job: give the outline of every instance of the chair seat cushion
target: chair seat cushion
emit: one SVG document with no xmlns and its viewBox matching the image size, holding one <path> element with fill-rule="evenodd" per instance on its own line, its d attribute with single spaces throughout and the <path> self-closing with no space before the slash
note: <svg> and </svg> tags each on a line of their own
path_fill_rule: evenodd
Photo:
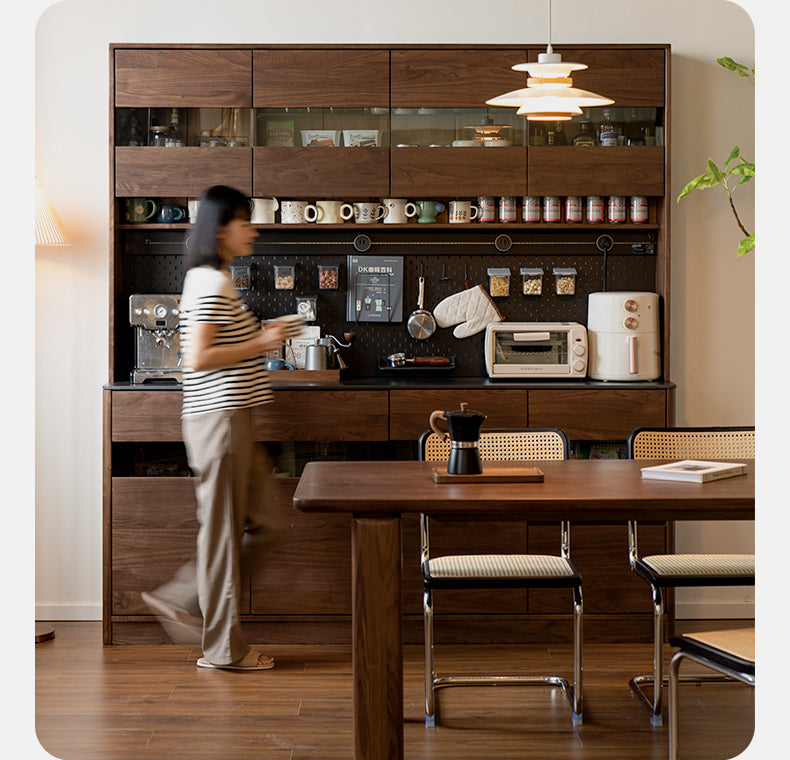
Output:
<svg viewBox="0 0 790 760">
<path fill-rule="evenodd" d="M 438 557 L 428 561 L 428 574 L 431 578 L 440 579 L 460 578 L 515 579 L 528 579 L 566 577 L 570 578 L 576 574 L 575 569 L 568 560 L 558 556 L 546 555 L 465 555 Z"/>
<path fill-rule="evenodd" d="M 673 555 L 655 555 L 642 557 L 641 561 L 651 569 L 656 577 L 668 576 L 679 577 L 700 577 L 704 578 L 721 576 L 734 577 L 755 577 L 755 559 L 753 554 L 675 554 Z"/>
</svg>

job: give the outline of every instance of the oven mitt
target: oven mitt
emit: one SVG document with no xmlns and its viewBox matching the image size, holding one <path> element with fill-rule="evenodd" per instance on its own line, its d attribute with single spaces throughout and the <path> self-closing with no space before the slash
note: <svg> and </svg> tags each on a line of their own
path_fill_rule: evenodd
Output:
<svg viewBox="0 0 790 760">
<path fill-rule="evenodd" d="M 471 336 L 485 329 L 489 323 L 503 321 L 504 317 L 482 286 L 478 285 L 472 288 L 454 294 L 444 299 L 435 307 L 433 314 L 439 327 L 448 327 L 454 324 L 458 325 L 453 332 L 454 336 L 459 339 Z"/>
</svg>

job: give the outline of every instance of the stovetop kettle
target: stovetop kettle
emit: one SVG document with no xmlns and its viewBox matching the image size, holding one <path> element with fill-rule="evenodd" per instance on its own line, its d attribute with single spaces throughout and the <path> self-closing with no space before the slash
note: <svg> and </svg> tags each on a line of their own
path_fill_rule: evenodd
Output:
<svg viewBox="0 0 790 760">
<path fill-rule="evenodd" d="M 431 413 L 429 423 L 431 428 L 443 440 L 450 439 L 451 447 L 447 470 L 449 474 L 459 475 L 478 474 L 482 473 L 482 465 L 479 449 L 480 428 L 487 417 L 484 413 L 474 410 L 469 410 L 467 402 L 461 402 L 460 410 L 450 411 L 443 411 L 437 410 Z M 447 431 L 442 430 L 437 425 L 439 418 L 444 418 L 447 423 Z"/>
</svg>

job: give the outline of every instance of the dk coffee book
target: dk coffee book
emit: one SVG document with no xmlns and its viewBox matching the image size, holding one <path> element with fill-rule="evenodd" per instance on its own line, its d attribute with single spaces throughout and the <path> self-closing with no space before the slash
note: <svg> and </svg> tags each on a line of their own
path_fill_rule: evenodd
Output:
<svg viewBox="0 0 790 760">
<path fill-rule="evenodd" d="M 747 470 L 747 465 L 739 463 L 732 463 L 691 460 L 683 460 L 677 462 L 642 468 L 641 472 L 643 478 L 664 480 L 671 480 L 702 483 L 745 474 Z"/>
</svg>

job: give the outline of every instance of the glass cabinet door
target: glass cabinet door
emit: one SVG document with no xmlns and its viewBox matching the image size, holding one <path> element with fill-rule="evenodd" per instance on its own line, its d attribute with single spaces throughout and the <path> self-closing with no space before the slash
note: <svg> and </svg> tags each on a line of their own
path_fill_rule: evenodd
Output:
<svg viewBox="0 0 790 760">
<path fill-rule="evenodd" d="M 259 108 L 255 110 L 255 145 L 270 147 L 355 147 L 378 148 L 389 146 L 389 109 L 383 107 L 355 108 L 340 108 L 287 107 L 283 108 Z"/>
</svg>

